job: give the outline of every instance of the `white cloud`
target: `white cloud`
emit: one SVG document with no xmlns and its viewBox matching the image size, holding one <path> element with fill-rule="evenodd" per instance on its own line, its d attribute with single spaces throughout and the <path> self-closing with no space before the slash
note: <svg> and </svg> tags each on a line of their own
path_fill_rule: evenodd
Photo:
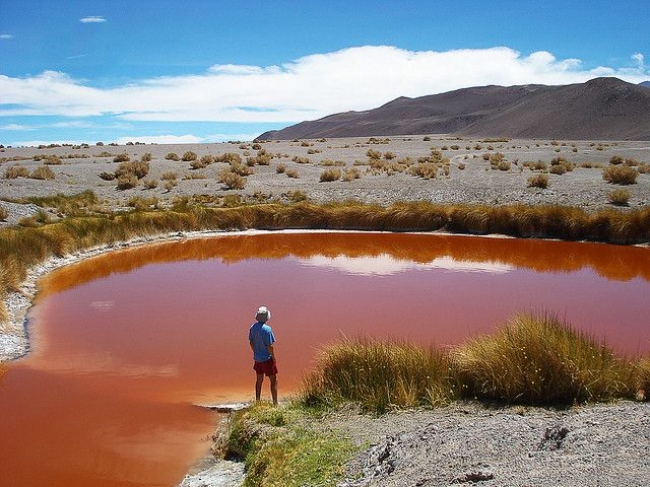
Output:
<svg viewBox="0 0 650 487">
<path fill-rule="evenodd" d="M 13 35 L 9 34 L 0 34 L 0 39 L 6 40 L 11 39 L 14 37 Z"/>
<path fill-rule="evenodd" d="M 36 128 L 32 126 L 17 124 L 8 124 L 0 126 L 0 130 L 15 131 L 25 131 L 36 130 Z"/>
<path fill-rule="evenodd" d="M 631 56 L 633 61 L 635 61 L 638 67 L 642 69 L 645 67 L 644 56 L 642 53 L 636 53 Z"/>
<path fill-rule="evenodd" d="M 584 69 L 579 59 L 559 60 L 550 52 L 540 51 L 527 56 L 507 47 L 443 51 L 409 51 L 389 46 L 363 46 L 322 54 L 310 55 L 279 66 L 215 65 L 202 74 L 153 78 L 109 89 L 96 88 L 59 72 L 47 71 L 35 76 L 20 78 L 0 75 L 0 91 L 3 95 L 0 116 L 40 115 L 87 116 L 110 115 L 132 121 L 200 121 L 288 123 L 314 119 L 336 112 L 374 108 L 399 96 L 413 97 L 444 92 L 459 88 L 492 84 L 509 85 L 536 83 L 552 85 L 583 82 L 598 76 L 617 76 L 635 84 L 648 79 L 648 73 L 640 63 L 642 55 L 635 53 L 636 67 Z"/>
<path fill-rule="evenodd" d="M 106 22 L 105 18 L 101 16 L 89 16 L 79 19 L 80 22 L 85 23 L 101 23 Z"/>
</svg>

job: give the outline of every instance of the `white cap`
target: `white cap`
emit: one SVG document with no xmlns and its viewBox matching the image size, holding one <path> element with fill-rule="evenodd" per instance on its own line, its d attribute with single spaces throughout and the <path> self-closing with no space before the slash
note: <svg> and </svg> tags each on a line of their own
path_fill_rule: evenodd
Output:
<svg viewBox="0 0 650 487">
<path fill-rule="evenodd" d="M 267 321 L 271 318 L 271 313 L 266 306 L 260 306 L 257 311 L 255 317 L 257 321 L 265 323 Z"/>
</svg>

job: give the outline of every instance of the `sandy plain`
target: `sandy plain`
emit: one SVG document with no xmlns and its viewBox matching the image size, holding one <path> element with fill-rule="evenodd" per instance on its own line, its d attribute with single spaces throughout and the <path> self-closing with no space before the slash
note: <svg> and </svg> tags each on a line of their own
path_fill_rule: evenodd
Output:
<svg viewBox="0 0 650 487">
<path fill-rule="evenodd" d="M 650 143 L 623 141 L 585 141 L 458 139 L 452 137 L 409 137 L 302 140 L 298 141 L 272 141 L 259 144 L 235 143 L 184 145 L 70 146 L 47 148 L 0 148 L 0 204 L 10 210 L 5 224 L 15 224 L 26 211 L 10 205 L 6 200 L 19 200 L 28 196 L 46 196 L 58 193 L 69 195 L 90 189 L 111 208 L 124 208 L 132 198 L 156 198 L 161 206 L 169 205 L 176 197 L 197 196 L 208 202 L 234 194 L 253 200 L 287 200 L 291 192 L 302 191 L 313 201 L 320 202 L 351 199 L 382 204 L 398 201 L 430 201 L 444 203 L 488 203 L 560 204 L 594 209 L 611 206 L 606 196 L 615 188 L 602 179 L 602 170 L 614 155 L 650 164 Z M 243 190 L 229 190 L 219 181 L 218 174 L 228 163 L 213 163 L 202 169 L 192 169 L 190 161 L 176 161 L 165 159 L 171 153 L 181 157 L 187 152 L 194 152 L 198 158 L 237 152 L 245 166 L 247 158 L 256 156 L 260 148 L 272 156 L 269 165 L 254 165 Z M 379 152 L 387 164 L 410 158 L 413 164 L 420 158 L 430 156 L 432 148 L 438 150 L 450 161 L 448 177 L 441 173 L 434 179 L 425 179 L 403 172 L 375 170 L 369 165 L 368 150 Z M 99 174 L 115 172 L 119 164 L 113 161 L 119 154 L 127 154 L 131 161 L 140 160 L 145 153 L 151 154 L 150 171 L 134 189 L 118 190 L 115 181 L 104 181 Z M 525 163 L 545 162 L 550 170 L 552 158 L 562 157 L 575 165 L 575 169 L 562 175 L 549 174 L 550 184 L 545 190 L 526 187 L 528 178 L 535 173 Z M 40 180 L 24 177 L 9 179 L 5 177 L 7 170 L 16 164 L 30 172 L 44 165 L 46 156 L 57 156 L 61 163 L 47 166 L 54 172 L 55 180 Z M 629 208 L 644 206 L 650 202 L 650 174 L 640 174 L 636 184 L 624 187 L 630 192 Z M 320 175 L 328 168 L 359 171 L 359 178 L 348 181 L 320 182 Z M 504 170 L 494 168 L 482 156 L 500 153 L 510 167 Z M 176 186 L 166 190 L 163 175 L 176 176 Z M 157 181 L 156 189 L 145 189 L 144 180 Z M 387 153 L 394 157 L 389 160 L 384 159 Z"/>
<path fill-rule="evenodd" d="M 629 204 L 618 208 L 622 211 L 650 205 L 650 173 L 639 174 L 636 184 L 618 187 L 603 180 L 602 171 L 614 156 L 650 164 L 649 142 L 460 139 L 442 136 L 405 137 L 283 141 L 187 145 L 70 146 L 38 148 L 0 148 L 0 205 L 8 214 L 0 226 L 14 225 L 40 211 L 28 198 L 93 191 L 107 210 L 128 210 L 137 199 L 164 209 L 184 197 L 210 205 L 219 205 L 236 194 L 246 201 L 290 201 L 300 194 L 315 202 L 354 200 L 385 205 L 400 201 L 428 201 L 440 203 L 523 204 L 559 204 L 594 210 L 613 208 L 607 197 L 617 187 L 629 191 Z M 434 411 L 409 411 L 372 419 L 350 411 L 334 413 L 323 425 L 351 436 L 359 444 L 373 444 L 350 464 L 348 478 L 341 486 L 430 486 L 464 484 L 512 486 L 535 485 L 645 485 L 650 475 L 650 432 L 647 403 L 623 403 L 614 405 L 575 408 L 565 411 L 528 409 L 492 411 L 476 405 L 459 405 Z M 20 293 L 8 295 L 6 303 L 13 320 L 0 333 L 0 361 L 15 358 L 29 349 L 24 320 L 39 277 L 53 269 L 111 249 L 106 247 L 50 261 L 32 270 Z M 192 169 L 190 161 L 167 160 L 166 155 L 194 152 L 198 158 L 233 152 L 245 159 L 256 156 L 260 149 L 273 156 L 268 165 L 254 165 L 243 190 L 227 189 L 217 176 L 227 163 L 213 163 L 202 169 Z M 389 162 L 409 158 L 413 162 L 430 155 L 433 148 L 449 159 L 449 172 L 428 180 L 403 172 L 373 170 L 369 163 L 368 150 L 391 154 Z M 100 178 L 101 172 L 113 173 L 118 167 L 115 157 L 125 152 L 133 162 L 151 153 L 149 174 L 133 189 L 118 190 L 115 182 Z M 188 477 L 183 485 L 237 485 L 241 480 L 241 465 L 222 463 Z M 569 173 L 548 175 L 550 184 L 546 189 L 528 187 L 528 178 L 537 173 L 526 163 L 545 162 L 548 170 L 555 157 L 562 157 L 575 166 Z M 55 179 L 41 180 L 28 177 L 6 178 L 8 168 L 18 165 L 31 173 L 43 164 L 46 155 L 61 163 L 49 165 Z M 348 181 L 320 182 L 321 173 L 331 167 L 358 171 L 359 176 Z M 508 169 L 495 168 L 483 154 L 502 153 Z M 123 246 L 145 245 L 152 240 L 138 239 Z M 164 188 L 170 174 L 175 174 L 175 186 Z M 157 188 L 146 189 L 143 180 L 157 181 Z M 50 218 L 60 217 L 51 211 Z M 180 238 L 168 235 L 159 238 Z"/>
</svg>

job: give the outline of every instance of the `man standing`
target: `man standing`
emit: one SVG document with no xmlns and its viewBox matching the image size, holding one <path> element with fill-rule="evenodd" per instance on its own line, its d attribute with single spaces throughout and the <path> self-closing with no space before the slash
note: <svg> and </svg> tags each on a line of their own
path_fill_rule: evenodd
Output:
<svg viewBox="0 0 650 487">
<path fill-rule="evenodd" d="M 266 323 L 271 318 L 271 314 L 266 306 L 260 306 L 255 316 L 256 322 L 250 327 L 249 334 L 249 340 L 254 359 L 254 369 L 256 373 L 256 383 L 255 387 L 256 397 L 256 401 L 260 402 L 262 385 L 265 375 L 269 377 L 270 383 L 270 389 L 274 406 L 277 405 L 277 370 L 273 344 L 275 340 L 271 327 Z"/>
</svg>

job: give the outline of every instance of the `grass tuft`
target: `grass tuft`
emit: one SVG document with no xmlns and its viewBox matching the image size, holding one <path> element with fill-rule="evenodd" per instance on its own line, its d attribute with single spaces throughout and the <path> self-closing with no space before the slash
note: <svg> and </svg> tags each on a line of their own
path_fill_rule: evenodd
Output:
<svg viewBox="0 0 650 487">
<path fill-rule="evenodd" d="M 549 316 L 538 316 L 521 315 L 515 317 L 493 335 L 477 337 L 455 350 L 453 354 L 454 367 L 465 397 L 502 402 L 535 405 L 569 405 L 575 403 L 606 401 L 616 398 L 633 396 L 635 391 L 635 369 L 630 361 L 615 357 L 612 351 L 603 344 Z"/>
<path fill-rule="evenodd" d="M 612 184 L 627 185 L 635 184 L 639 173 L 636 168 L 626 165 L 611 165 L 603 169 L 602 176 L 605 181 Z"/>
<path fill-rule="evenodd" d="M 304 399 L 307 405 L 325 404 L 329 405 L 347 401 L 359 402 L 364 409 L 382 412 L 394 407 L 435 406 L 448 403 L 454 396 L 455 387 L 451 383 L 449 375 L 449 363 L 445 354 L 434 348 L 426 349 L 418 345 L 396 341 L 380 342 L 362 338 L 352 341 L 348 340 L 321 349 L 318 356 L 318 372 L 306 377 L 304 383 Z"/>
</svg>

